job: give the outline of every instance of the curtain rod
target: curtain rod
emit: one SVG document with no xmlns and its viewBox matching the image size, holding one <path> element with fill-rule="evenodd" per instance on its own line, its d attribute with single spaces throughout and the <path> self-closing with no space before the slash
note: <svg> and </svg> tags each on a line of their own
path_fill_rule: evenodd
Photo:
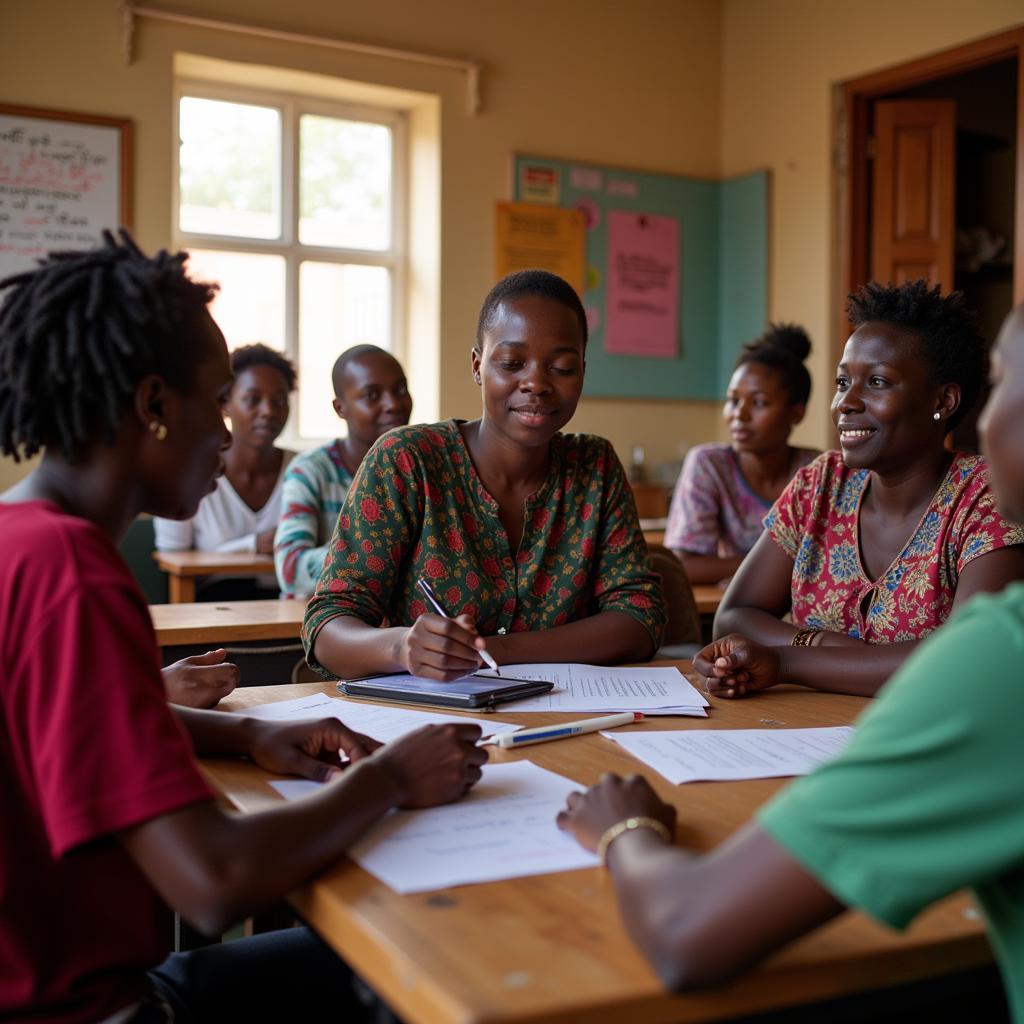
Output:
<svg viewBox="0 0 1024 1024">
<path fill-rule="evenodd" d="M 455 69 L 465 72 L 467 80 L 469 114 L 477 114 L 480 109 L 480 75 L 483 65 L 477 61 L 438 55 L 268 28 L 260 26 L 204 17 L 137 5 L 131 0 L 125 0 L 121 6 L 122 56 L 126 64 L 132 64 L 134 53 L 135 18 L 144 18 L 283 41 L 330 48 L 355 53 Z"/>
</svg>

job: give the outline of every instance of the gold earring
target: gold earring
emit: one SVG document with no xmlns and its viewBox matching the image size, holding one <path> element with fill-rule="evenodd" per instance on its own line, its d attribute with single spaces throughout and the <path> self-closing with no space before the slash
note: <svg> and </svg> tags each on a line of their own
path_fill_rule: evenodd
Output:
<svg viewBox="0 0 1024 1024">
<path fill-rule="evenodd" d="M 148 427 L 153 434 L 156 440 L 161 441 L 165 440 L 167 436 L 167 429 L 166 425 L 155 420 L 149 422 Z"/>
</svg>

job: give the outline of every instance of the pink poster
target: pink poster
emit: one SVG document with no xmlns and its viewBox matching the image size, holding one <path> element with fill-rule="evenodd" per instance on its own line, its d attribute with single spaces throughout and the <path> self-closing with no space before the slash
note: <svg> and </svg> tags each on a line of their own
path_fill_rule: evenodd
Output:
<svg viewBox="0 0 1024 1024">
<path fill-rule="evenodd" d="M 679 293 L 679 226 L 677 218 L 613 211 L 608 214 L 607 274 L 605 348 L 608 353 L 659 358 L 674 358 L 678 353 Z"/>
</svg>

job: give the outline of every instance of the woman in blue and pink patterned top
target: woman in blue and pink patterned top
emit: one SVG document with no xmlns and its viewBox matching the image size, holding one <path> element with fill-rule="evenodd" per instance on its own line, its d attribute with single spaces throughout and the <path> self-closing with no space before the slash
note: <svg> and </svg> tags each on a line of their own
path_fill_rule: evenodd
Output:
<svg viewBox="0 0 1024 1024">
<path fill-rule="evenodd" d="M 922 280 L 896 286 L 871 283 L 850 299 L 847 313 L 854 327 L 837 368 L 832 410 L 840 450 L 823 454 L 796 474 L 765 520 L 766 529 L 735 576 L 715 616 L 715 641 L 694 658 L 694 669 L 707 677 L 710 691 L 737 697 L 784 681 L 827 691 L 873 696 L 920 642 L 979 592 L 996 592 L 1024 575 L 1024 528 L 1005 519 L 995 506 L 984 457 L 948 451 L 944 440 L 976 402 L 986 376 L 986 346 L 960 292 L 945 295 Z"/>
<path fill-rule="evenodd" d="M 812 383 L 804 362 L 810 350 L 810 340 L 802 328 L 794 325 L 771 325 L 763 335 L 743 347 L 729 385 L 723 413 L 732 437 L 732 444 L 706 444 L 693 447 L 687 456 L 671 502 L 664 544 L 678 555 L 692 583 L 726 582 L 762 533 L 762 521 L 797 470 L 817 456 L 816 450 L 789 446 L 789 432 L 803 418 Z"/>
</svg>

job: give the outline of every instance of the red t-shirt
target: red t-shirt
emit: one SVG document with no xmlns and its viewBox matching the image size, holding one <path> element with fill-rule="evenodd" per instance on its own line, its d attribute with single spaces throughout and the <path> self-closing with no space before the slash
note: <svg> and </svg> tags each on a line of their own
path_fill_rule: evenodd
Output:
<svg viewBox="0 0 1024 1024">
<path fill-rule="evenodd" d="M 165 701 L 153 628 L 142 596 L 112 542 L 94 525 L 42 501 L 0 505 L 0 996 L 0 1017 L 55 1022 L 93 1022 L 138 999 L 145 988 L 144 972 L 169 953 L 172 930 L 170 911 L 113 834 L 120 830 L 212 796 L 195 763 L 190 742 Z"/>
</svg>

